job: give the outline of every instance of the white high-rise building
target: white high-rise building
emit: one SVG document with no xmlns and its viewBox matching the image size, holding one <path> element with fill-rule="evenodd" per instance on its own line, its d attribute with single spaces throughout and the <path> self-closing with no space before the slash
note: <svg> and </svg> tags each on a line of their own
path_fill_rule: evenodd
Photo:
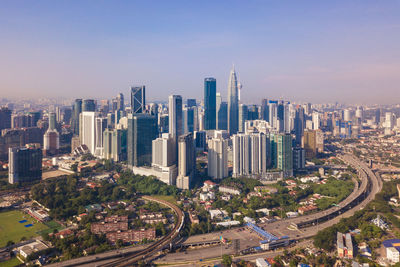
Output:
<svg viewBox="0 0 400 267">
<path fill-rule="evenodd" d="M 228 140 L 222 138 L 222 133 L 219 138 L 217 137 L 208 140 L 208 176 L 209 176 L 215 179 L 220 179 L 224 178 L 228 176 Z"/>
<path fill-rule="evenodd" d="M 350 121 L 352 120 L 351 115 L 351 111 L 349 109 L 345 109 L 343 112 L 343 120 L 346 121 Z"/>
<path fill-rule="evenodd" d="M 152 141 L 152 165 L 167 167 L 176 164 L 176 157 L 174 147 L 174 143 L 172 139 L 169 135 L 170 134 L 163 134 L 162 137 L 156 139 Z"/>
<path fill-rule="evenodd" d="M 318 130 L 320 127 L 320 114 L 317 112 L 313 112 L 312 114 L 313 130 Z"/>
<path fill-rule="evenodd" d="M 239 109 L 238 82 L 236 74 L 234 67 L 233 67 L 230 73 L 228 85 L 228 118 L 228 128 L 229 134 L 236 134 L 239 128 Z"/>
<path fill-rule="evenodd" d="M 270 125 L 273 129 L 277 129 L 278 125 L 278 115 L 277 104 L 275 103 L 269 103 L 269 121 Z"/>
<path fill-rule="evenodd" d="M 94 112 L 89 111 L 85 111 L 80 113 L 80 124 L 79 129 L 80 135 L 79 133 L 81 143 L 82 145 L 86 145 L 91 153 L 94 154 L 96 150 L 96 113 Z"/>
<path fill-rule="evenodd" d="M 262 133 L 255 133 L 251 134 L 239 134 L 232 136 L 233 156 L 233 177 L 248 176 L 259 177 L 266 173 L 267 169 L 268 155 L 268 150 L 269 144 L 268 139 L 266 135 Z"/>
<path fill-rule="evenodd" d="M 163 134 L 162 137 L 156 139 L 152 141 L 152 168 L 159 173 L 156 174 L 158 178 L 165 183 L 171 185 L 175 185 L 176 183 L 177 172 L 176 161 L 176 156 L 175 141 L 167 134 Z"/>
<path fill-rule="evenodd" d="M 385 117 L 385 124 L 386 128 L 390 129 L 391 130 L 395 126 L 395 122 L 396 120 L 395 115 L 391 112 L 386 112 Z"/>
<path fill-rule="evenodd" d="M 99 156 L 99 157 L 103 156 L 103 151 L 104 147 L 103 142 L 103 133 L 106 128 L 107 124 L 107 120 L 105 118 L 97 117 L 95 119 L 95 151 L 94 153 L 92 152 L 95 156 Z"/>
<path fill-rule="evenodd" d="M 286 133 L 290 133 L 291 131 L 291 121 L 290 104 L 286 103 L 284 105 L 284 132 Z M 294 119 L 294 116 L 293 117 Z"/>
<path fill-rule="evenodd" d="M 182 97 L 179 95 L 170 95 L 169 98 L 169 107 L 168 105 L 169 113 L 169 132 L 171 136 L 172 137 L 177 140 L 178 137 L 183 134 L 183 130 L 182 109 Z"/>
<path fill-rule="evenodd" d="M 360 106 L 358 106 L 355 113 L 355 117 L 361 119 L 362 122 L 364 116 L 363 115 L 363 108 Z"/>
<path fill-rule="evenodd" d="M 193 133 L 190 133 L 179 136 L 178 141 L 178 176 L 176 182 L 176 186 L 181 189 L 189 189 L 191 185 L 195 172 L 196 164 L 196 157 L 194 144 L 193 137 Z"/>
</svg>

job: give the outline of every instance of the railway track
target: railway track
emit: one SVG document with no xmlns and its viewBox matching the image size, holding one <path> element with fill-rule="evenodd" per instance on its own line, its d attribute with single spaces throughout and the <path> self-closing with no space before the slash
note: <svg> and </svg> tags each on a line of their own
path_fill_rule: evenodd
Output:
<svg viewBox="0 0 400 267">
<path fill-rule="evenodd" d="M 145 249 L 128 256 L 126 256 L 106 264 L 98 265 L 104 267 L 115 267 L 130 266 L 134 266 L 138 261 L 143 260 L 153 255 L 160 250 L 166 246 L 173 242 L 173 241 L 178 235 L 183 226 L 184 222 L 184 214 L 177 206 L 170 203 L 166 201 L 157 199 L 149 196 L 143 196 L 142 198 L 146 200 L 157 202 L 170 208 L 174 211 L 177 216 L 177 221 L 174 227 L 170 233 L 154 243 Z"/>
</svg>

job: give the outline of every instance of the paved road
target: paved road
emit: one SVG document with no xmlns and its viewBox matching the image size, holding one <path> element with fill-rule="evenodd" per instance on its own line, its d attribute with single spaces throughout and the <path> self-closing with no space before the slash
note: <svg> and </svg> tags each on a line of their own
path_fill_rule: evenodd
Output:
<svg viewBox="0 0 400 267">
<path fill-rule="evenodd" d="M 333 225 L 339 222 L 341 218 L 353 216 L 352 215 L 357 211 L 365 207 L 368 203 L 374 199 L 376 193 L 380 191 L 382 187 L 382 182 L 367 166 L 352 155 L 343 155 L 342 159 L 359 171 L 359 177 L 361 180 L 361 185 L 356 188 L 351 195 L 346 198 L 339 206 L 343 207 L 349 203 L 364 190 L 371 183 L 370 192 L 364 200 L 342 214 L 322 223 L 301 229 L 296 229 L 290 230 L 288 227 L 294 222 L 298 222 L 318 218 L 326 215 L 331 210 L 319 212 L 312 215 L 301 216 L 297 218 L 278 221 L 273 223 L 259 225 L 269 232 L 278 236 L 288 235 L 292 239 L 302 239 L 309 238 L 315 235 L 318 231 Z M 170 263 L 175 265 L 174 263 L 182 265 L 199 263 L 199 259 L 215 258 L 221 256 L 221 251 L 219 246 L 214 247 L 209 247 L 186 251 L 167 255 L 157 260 L 155 263 L 165 264 Z M 222 235 L 229 239 L 235 236 L 240 239 L 242 249 L 247 248 L 242 246 L 242 242 L 249 244 L 249 240 L 253 239 L 257 244 L 259 240 L 256 235 L 247 230 L 238 232 L 236 229 L 222 231 L 218 233 L 194 236 L 198 240 L 211 240 L 217 235 Z M 233 254 L 233 249 L 229 246 L 226 250 L 224 246 L 222 254 Z M 265 252 L 266 256 L 273 252 Z M 245 257 L 251 257 L 250 255 Z"/>
</svg>

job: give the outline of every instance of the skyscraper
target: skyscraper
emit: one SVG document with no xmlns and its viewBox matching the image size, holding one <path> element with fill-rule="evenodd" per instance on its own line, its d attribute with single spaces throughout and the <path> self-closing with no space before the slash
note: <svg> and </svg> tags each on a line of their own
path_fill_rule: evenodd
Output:
<svg viewBox="0 0 400 267">
<path fill-rule="evenodd" d="M 56 113 L 52 112 L 50 112 L 49 115 L 49 129 L 53 130 L 56 129 Z"/>
<path fill-rule="evenodd" d="M 233 153 L 233 171 L 232 175 L 235 177 L 245 176 L 258 177 L 262 177 L 266 174 L 269 160 L 268 161 L 269 153 L 269 141 L 266 135 L 262 133 L 245 134 L 239 133 L 231 137 L 232 141 Z"/>
<path fill-rule="evenodd" d="M 160 171 L 162 173 L 159 177 L 160 180 L 170 185 L 175 185 L 177 176 L 177 166 L 176 168 L 177 160 L 177 155 L 175 154 L 176 150 L 175 148 L 176 144 L 174 140 L 170 137 L 168 133 L 161 135 L 163 136 L 152 141 L 152 163 L 153 169 Z"/>
<path fill-rule="evenodd" d="M 97 113 L 88 111 L 88 112 L 85 111 L 80 114 L 80 118 L 79 133 L 81 144 L 83 144 L 87 146 L 90 151 L 93 155 L 95 154 L 96 146 L 96 114 Z"/>
<path fill-rule="evenodd" d="M 236 134 L 238 131 L 239 125 L 239 110 L 238 89 L 238 83 L 236 73 L 234 67 L 233 67 L 230 73 L 230 75 L 228 85 L 228 130 L 229 134 Z"/>
<path fill-rule="evenodd" d="M 50 155 L 54 155 L 58 153 L 59 147 L 59 134 L 56 129 L 56 113 L 50 111 L 49 116 L 49 126 L 46 132 L 43 137 L 43 153 L 45 156 Z"/>
<path fill-rule="evenodd" d="M 128 121 L 128 134 L 127 138 L 128 144 L 128 164 L 131 166 L 151 166 L 152 158 L 152 141 L 158 137 L 158 133 L 157 118 L 148 114 L 129 114 Z"/>
<path fill-rule="evenodd" d="M 124 102 L 124 95 L 121 93 L 120 92 L 117 96 L 116 101 L 117 99 L 117 110 L 119 111 L 123 111 L 125 109 Z"/>
<path fill-rule="evenodd" d="M 1 107 L 3 108 L 0 108 L 0 133 L 2 129 L 7 129 L 11 128 L 11 115 L 12 111 L 5 107 Z"/>
<path fill-rule="evenodd" d="M 169 132 L 172 138 L 174 138 L 176 141 L 179 136 L 183 134 L 182 112 L 182 97 L 179 95 L 170 95 L 169 98 Z"/>
<path fill-rule="evenodd" d="M 26 147 L 16 148 L 9 148 L 9 183 L 13 184 L 19 182 L 30 182 L 42 179 L 42 152 L 40 148 L 32 147 L 27 145 Z"/>
<path fill-rule="evenodd" d="M 274 138 L 276 146 L 276 167 L 282 171 L 285 178 L 293 175 L 293 167 L 292 136 L 289 134 L 278 134 L 274 136 Z"/>
<path fill-rule="evenodd" d="M 194 107 L 198 104 L 196 104 L 196 99 L 187 99 L 187 107 Z"/>
<path fill-rule="evenodd" d="M 248 106 L 243 104 L 240 104 L 239 107 L 239 126 L 238 131 L 242 133 L 244 132 L 245 128 L 245 122 L 248 118 Z"/>
<path fill-rule="evenodd" d="M 184 135 L 179 136 L 178 143 L 178 176 L 176 182 L 176 186 L 181 189 L 190 189 L 195 172 L 196 164 L 196 157 L 193 138 L 193 133 L 189 133 Z"/>
<path fill-rule="evenodd" d="M 302 137 L 304 133 L 305 123 L 305 118 L 304 109 L 302 106 L 298 106 L 296 109 L 295 113 L 294 124 L 295 142 L 297 146 L 300 146 L 302 142 Z"/>
<path fill-rule="evenodd" d="M 79 133 L 79 126 L 80 122 L 79 121 L 80 115 L 82 111 L 82 99 L 76 99 L 74 103 L 73 110 L 73 130 L 74 134 L 78 135 Z"/>
<path fill-rule="evenodd" d="M 204 95 L 205 121 L 204 128 L 205 130 L 209 130 L 216 129 L 216 79 L 214 78 L 205 78 L 204 83 Z"/>
<path fill-rule="evenodd" d="M 228 106 L 227 102 L 222 102 L 217 101 L 217 129 L 220 130 L 227 130 L 228 128 L 227 124 L 228 112 Z M 218 96 L 217 99 L 218 101 Z"/>
<path fill-rule="evenodd" d="M 215 179 L 222 179 L 228 176 L 228 167 L 227 163 L 228 153 L 228 140 L 221 138 L 215 138 L 208 140 L 208 176 L 209 176 Z"/>
<path fill-rule="evenodd" d="M 82 111 L 92 112 L 96 111 L 96 105 L 95 100 L 91 99 L 84 99 L 82 105 Z"/>
<path fill-rule="evenodd" d="M 183 133 L 193 132 L 194 130 L 194 119 L 195 121 L 194 113 L 195 107 L 191 107 L 191 108 L 186 107 L 184 108 L 183 109 L 183 129 Z"/>
<path fill-rule="evenodd" d="M 268 101 L 267 99 L 263 99 L 262 101 L 261 108 L 261 119 L 269 122 L 269 110 Z"/>
<path fill-rule="evenodd" d="M 144 112 L 146 103 L 145 98 L 145 86 L 140 86 L 138 87 L 131 87 L 131 110 L 132 114 L 142 113 Z"/>
</svg>

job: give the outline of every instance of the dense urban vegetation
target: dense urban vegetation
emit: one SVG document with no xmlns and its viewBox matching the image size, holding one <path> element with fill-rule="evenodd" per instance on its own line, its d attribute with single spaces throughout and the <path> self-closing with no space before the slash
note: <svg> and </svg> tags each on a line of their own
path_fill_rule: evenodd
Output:
<svg viewBox="0 0 400 267">
<path fill-rule="evenodd" d="M 314 238 L 314 245 L 319 248 L 323 249 L 327 251 L 331 251 L 335 248 L 337 231 L 344 233 L 356 229 L 360 229 L 360 234 L 355 236 L 355 242 L 358 243 L 366 241 L 370 248 L 374 249 L 379 247 L 384 236 L 389 234 L 369 222 L 379 214 L 380 214 L 383 219 L 392 224 L 393 231 L 390 232 L 392 237 L 400 238 L 400 221 L 397 217 L 393 215 L 394 210 L 392 206 L 388 205 L 390 198 L 397 195 L 396 185 L 400 183 L 400 181 L 390 181 L 383 184 L 382 191 L 377 194 L 374 200 L 367 205 L 363 210 L 357 211 L 352 217 L 340 219 L 340 222 L 332 226 L 319 231 Z M 376 256 L 373 251 L 373 260 Z"/>
</svg>

